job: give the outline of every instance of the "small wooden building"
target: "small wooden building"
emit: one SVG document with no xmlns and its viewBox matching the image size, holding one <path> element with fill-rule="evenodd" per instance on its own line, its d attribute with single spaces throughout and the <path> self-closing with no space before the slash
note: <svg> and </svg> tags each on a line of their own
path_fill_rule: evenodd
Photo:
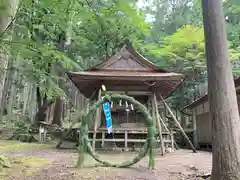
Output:
<svg viewBox="0 0 240 180">
<path fill-rule="evenodd" d="M 212 141 L 212 122 L 210 118 L 209 109 L 208 95 L 205 95 L 188 105 L 181 110 L 186 111 L 191 111 L 192 113 L 193 127 L 193 131 L 194 141 L 195 147 L 201 148 L 202 147 L 210 147 L 211 149 Z M 240 110 L 240 77 L 239 77 L 235 79 L 235 84 L 237 97 L 239 110 Z"/>
<path fill-rule="evenodd" d="M 126 94 L 133 97 L 151 109 L 154 98 L 158 100 L 160 99 L 160 94 L 164 99 L 171 95 L 176 88 L 182 83 L 184 76 L 181 74 L 169 72 L 158 68 L 151 62 L 146 59 L 135 50 L 130 43 L 126 43 L 117 53 L 108 59 L 82 72 L 68 72 L 67 74 L 70 79 L 84 96 L 91 100 L 98 99 L 106 93 L 115 93 Z M 111 111 L 113 123 L 113 136 L 109 137 L 105 124 L 105 119 L 103 111 L 104 110 L 98 109 L 95 117 L 91 126 L 90 125 L 91 130 L 89 135 L 93 142 L 93 148 L 101 147 L 102 148 L 109 142 L 114 142 L 119 146 L 127 148 L 137 143 L 143 143 L 147 135 L 147 129 L 144 124 L 143 115 L 136 109 L 126 102 L 122 101 L 123 102 L 114 102 Z M 162 132 L 165 143 L 170 142 L 169 132 Z M 103 84 L 106 88 L 106 92 L 100 91 Z"/>
</svg>

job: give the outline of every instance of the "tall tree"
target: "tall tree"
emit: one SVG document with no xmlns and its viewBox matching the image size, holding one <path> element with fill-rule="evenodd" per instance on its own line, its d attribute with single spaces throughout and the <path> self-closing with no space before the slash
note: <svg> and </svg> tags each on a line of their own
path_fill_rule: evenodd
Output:
<svg viewBox="0 0 240 180">
<path fill-rule="evenodd" d="M 222 0 L 216 0 L 212 1 L 206 0 L 202 0 L 202 7 L 203 11 L 204 25 L 206 48 L 207 64 L 208 74 L 210 113 L 213 125 L 212 126 L 213 157 L 212 170 L 212 180 L 240 180 L 240 131 L 239 133 L 240 122 L 237 101 L 236 95 L 230 62 L 229 61 L 227 37 L 223 13 Z"/>
<path fill-rule="evenodd" d="M 0 34 L 2 34 L 7 28 L 11 23 L 12 22 L 14 21 L 15 17 L 19 4 L 19 0 L 0 0 Z"/>
</svg>

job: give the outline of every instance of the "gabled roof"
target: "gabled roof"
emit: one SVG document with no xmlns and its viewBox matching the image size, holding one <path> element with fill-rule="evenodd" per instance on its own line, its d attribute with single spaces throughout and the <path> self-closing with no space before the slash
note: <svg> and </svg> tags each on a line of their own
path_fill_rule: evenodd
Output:
<svg viewBox="0 0 240 180">
<path fill-rule="evenodd" d="M 208 94 L 205 95 L 199 98 L 193 102 L 184 107 L 182 110 L 187 109 L 191 109 L 199 105 L 200 104 L 204 103 L 208 101 Z M 235 85 L 237 92 L 238 94 L 239 89 L 238 89 L 240 86 L 240 76 L 234 79 Z"/>
<path fill-rule="evenodd" d="M 89 68 L 82 72 L 68 72 L 67 74 L 69 78 L 76 86 L 79 90 L 85 97 L 89 98 L 100 88 L 103 83 L 109 91 L 123 91 L 127 92 L 132 91 L 152 91 L 161 93 L 162 96 L 166 98 L 184 81 L 184 75 L 182 74 L 169 72 L 165 70 L 160 69 L 141 55 L 134 49 L 130 43 L 125 43 L 120 51 L 108 59 L 96 65 Z"/>
<path fill-rule="evenodd" d="M 135 50 L 130 42 L 126 42 L 128 43 L 124 44 L 120 51 L 106 60 L 103 61 L 85 70 L 86 71 L 106 70 L 117 70 L 115 71 L 121 70 L 144 71 L 148 71 L 163 72 L 161 73 L 167 72 L 166 70 L 162 69 L 160 69 L 151 62 L 144 57 L 138 52 Z M 121 66 L 121 64 L 125 64 L 123 63 L 127 64 L 125 66 Z"/>
</svg>

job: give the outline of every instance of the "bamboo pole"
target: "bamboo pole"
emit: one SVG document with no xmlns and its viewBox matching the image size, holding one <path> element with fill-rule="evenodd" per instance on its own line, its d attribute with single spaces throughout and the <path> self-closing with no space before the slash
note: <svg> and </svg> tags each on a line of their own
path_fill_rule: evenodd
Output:
<svg viewBox="0 0 240 180">
<path fill-rule="evenodd" d="M 92 144 L 93 150 L 95 151 L 96 136 L 97 124 L 99 123 L 97 123 L 100 118 L 101 118 L 100 113 L 100 109 L 101 111 L 100 107 L 96 109 L 96 113 L 94 125 L 94 130 Z M 100 100 L 101 96 L 101 89 L 100 87 L 98 94 L 98 100 Z"/>
<path fill-rule="evenodd" d="M 189 144 L 194 153 L 195 153 L 197 152 L 194 146 L 190 140 L 187 135 L 184 131 L 177 119 L 173 113 L 170 108 L 167 104 L 164 99 L 161 95 L 159 92 L 159 94 L 160 96 L 162 101 L 166 107 L 173 119 L 180 130 L 180 132 L 181 132 L 183 136 Z"/>
<path fill-rule="evenodd" d="M 156 120 L 155 120 L 157 123 L 157 125 L 159 133 L 160 143 L 161 151 L 161 155 L 163 156 L 165 151 L 163 139 L 162 132 L 162 128 L 160 122 L 159 113 L 157 101 L 155 92 L 154 94 L 153 92 L 154 107 L 155 105 Z"/>
</svg>

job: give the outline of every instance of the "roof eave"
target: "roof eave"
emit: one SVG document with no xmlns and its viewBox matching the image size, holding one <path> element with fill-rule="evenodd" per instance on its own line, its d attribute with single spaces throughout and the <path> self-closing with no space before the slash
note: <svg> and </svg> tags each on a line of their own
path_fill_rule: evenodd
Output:
<svg viewBox="0 0 240 180">
<path fill-rule="evenodd" d="M 182 108 L 181 111 L 185 110 L 186 109 L 192 109 L 194 108 L 201 103 L 205 102 L 204 103 L 208 100 L 208 94 L 205 95 L 199 98 L 193 102 Z M 234 79 L 234 81 L 236 90 L 238 90 L 239 87 L 240 89 L 240 76 Z"/>
</svg>

